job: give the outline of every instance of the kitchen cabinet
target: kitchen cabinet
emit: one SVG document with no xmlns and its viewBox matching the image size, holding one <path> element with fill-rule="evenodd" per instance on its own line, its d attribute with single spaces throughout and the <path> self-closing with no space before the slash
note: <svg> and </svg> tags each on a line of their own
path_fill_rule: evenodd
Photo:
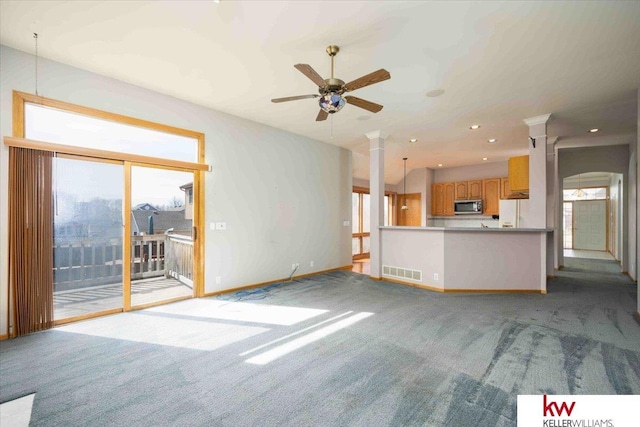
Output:
<svg viewBox="0 0 640 427">
<path fill-rule="evenodd" d="M 444 215 L 454 215 L 454 206 L 455 196 L 454 187 L 454 183 L 444 183 L 444 205 L 443 209 L 444 211 Z"/>
<path fill-rule="evenodd" d="M 454 183 L 455 195 L 455 200 L 478 200 L 482 198 L 482 180 L 472 180 L 468 181 L 462 181 Z"/>
<path fill-rule="evenodd" d="M 460 182 L 456 182 L 454 183 L 455 193 L 455 200 L 464 200 L 468 199 L 468 182 L 466 181 L 462 181 Z"/>
<path fill-rule="evenodd" d="M 507 177 L 502 177 L 504 178 L 500 178 L 501 182 L 500 198 L 503 199 L 507 199 L 512 193 L 512 192 L 509 185 L 509 178 Z"/>
<path fill-rule="evenodd" d="M 501 191 L 501 178 L 492 178 L 490 179 L 486 179 L 482 181 L 483 185 L 483 215 L 499 215 L 499 203 Z"/>
<path fill-rule="evenodd" d="M 482 199 L 483 189 L 483 184 L 482 180 L 471 180 L 473 181 L 468 181 L 468 189 L 469 199 L 474 200 L 478 200 Z"/>
<path fill-rule="evenodd" d="M 443 184 L 440 183 L 432 185 L 432 193 L 431 212 L 433 216 L 437 216 L 444 215 L 444 195 Z"/>
<path fill-rule="evenodd" d="M 526 156 L 511 157 L 508 162 L 509 180 L 510 192 L 528 193 L 529 189 L 529 155 L 524 155 Z"/>
<path fill-rule="evenodd" d="M 431 211 L 433 216 L 454 215 L 455 186 L 454 183 L 438 183 L 432 185 L 432 207 Z"/>
</svg>

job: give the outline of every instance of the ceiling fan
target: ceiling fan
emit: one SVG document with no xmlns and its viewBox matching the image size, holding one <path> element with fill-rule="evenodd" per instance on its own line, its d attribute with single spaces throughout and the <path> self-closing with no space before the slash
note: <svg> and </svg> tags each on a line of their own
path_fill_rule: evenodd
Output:
<svg viewBox="0 0 640 427">
<path fill-rule="evenodd" d="M 331 78 L 323 79 L 309 64 L 297 64 L 293 66 L 300 71 L 317 85 L 319 94 L 315 94 L 295 96 L 272 99 L 272 102 L 277 103 L 310 98 L 320 98 L 319 101 L 320 110 L 315 121 L 324 121 L 331 114 L 338 112 L 347 103 L 351 104 L 369 111 L 375 113 L 379 112 L 384 106 L 353 96 L 343 96 L 344 92 L 348 92 L 390 79 L 390 73 L 384 69 L 380 69 L 350 82 L 346 83 L 342 80 L 334 78 L 334 58 L 339 51 L 339 46 L 331 45 L 326 48 L 327 53 L 331 59 Z"/>
</svg>

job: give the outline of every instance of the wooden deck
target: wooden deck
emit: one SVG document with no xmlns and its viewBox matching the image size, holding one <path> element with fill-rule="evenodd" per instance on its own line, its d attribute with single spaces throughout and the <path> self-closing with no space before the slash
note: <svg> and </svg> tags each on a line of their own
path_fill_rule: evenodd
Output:
<svg viewBox="0 0 640 427">
<path fill-rule="evenodd" d="M 54 319 L 59 320 L 123 307 L 123 287 L 121 283 L 88 287 L 81 289 L 54 292 Z M 142 305 L 174 298 L 193 296 L 193 289 L 173 278 L 158 277 L 133 281 L 131 285 L 131 306 Z"/>
</svg>

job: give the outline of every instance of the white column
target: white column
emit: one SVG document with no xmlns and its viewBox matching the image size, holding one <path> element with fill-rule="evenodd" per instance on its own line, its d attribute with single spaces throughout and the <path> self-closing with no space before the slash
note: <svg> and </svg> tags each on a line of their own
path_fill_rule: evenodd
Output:
<svg viewBox="0 0 640 427">
<path fill-rule="evenodd" d="M 558 209 L 562 207 L 562 201 L 558 199 L 559 192 L 557 155 L 556 144 L 558 136 L 547 138 L 547 164 L 546 168 L 547 174 L 547 228 L 555 228 L 552 237 L 552 241 L 551 249 L 548 255 L 549 261 L 547 267 L 548 274 L 552 275 L 558 264 L 557 254 L 555 249 L 560 238 L 560 231 L 562 227 L 562 211 Z"/>
<path fill-rule="evenodd" d="M 529 210 L 530 220 L 527 221 L 532 228 L 547 228 L 547 142 L 546 125 L 551 115 L 549 114 L 523 120 L 529 127 L 529 203 Z"/>
<path fill-rule="evenodd" d="M 377 279 L 381 278 L 382 267 L 381 264 L 381 246 L 380 231 L 379 227 L 383 225 L 384 217 L 384 192 L 385 188 L 384 175 L 384 141 L 389 135 L 380 130 L 364 134 L 370 141 L 370 277 Z"/>
<path fill-rule="evenodd" d="M 548 195 L 547 176 L 547 138 L 546 125 L 551 115 L 549 114 L 523 120 L 529 127 L 529 217 L 528 222 L 532 228 L 547 228 L 547 199 Z M 540 268 L 541 272 L 540 279 L 540 288 L 541 292 L 546 294 L 546 283 L 548 266 L 550 257 L 549 250 L 552 246 L 549 243 L 552 238 L 545 233 L 541 233 L 541 239 Z"/>
</svg>

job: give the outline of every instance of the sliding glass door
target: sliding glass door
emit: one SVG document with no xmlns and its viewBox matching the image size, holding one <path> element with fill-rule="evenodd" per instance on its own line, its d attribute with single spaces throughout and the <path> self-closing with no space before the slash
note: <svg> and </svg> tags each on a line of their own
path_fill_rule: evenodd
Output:
<svg viewBox="0 0 640 427">
<path fill-rule="evenodd" d="M 202 270 L 203 243 L 202 236 L 203 209 L 199 206 L 203 192 L 203 173 L 210 169 L 204 162 L 204 134 L 15 91 L 13 95 L 14 115 L 10 175 L 15 197 L 10 197 L 10 233 L 15 255 L 9 267 L 10 295 L 13 321 L 26 327 L 14 328 L 13 334 L 24 334 L 63 323 L 203 295 Z"/>
<path fill-rule="evenodd" d="M 97 313 L 123 309 L 123 212 L 124 176 L 122 163 L 97 161 L 67 156 L 53 158 L 53 198 L 54 238 L 53 243 L 54 321 L 93 315 Z"/>
<path fill-rule="evenodd" d="M 136 165 L 131 167 L 130 226 L 130 279 L 131 307 L 143 307 L 151 304 L 194 296 L 193 286 L 194 272 L 194 246 L 193 225 L 194 203 L 194 172 Z"/>
</svg>

